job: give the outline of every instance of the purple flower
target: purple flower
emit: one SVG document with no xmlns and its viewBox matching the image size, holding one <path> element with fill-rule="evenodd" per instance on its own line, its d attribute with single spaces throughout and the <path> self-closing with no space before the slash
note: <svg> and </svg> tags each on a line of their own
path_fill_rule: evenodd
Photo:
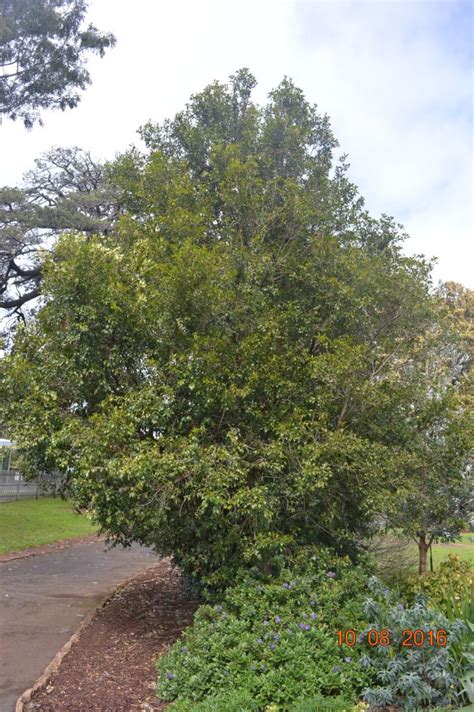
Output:
<svg viewBox="0 0 474 712">
<path fill-rule="evenodd" d="M 299 625 L 300 629 L 305 630 L 305 625 L 304 623 L 300 623 Z"/>
<path fill-rule="evenodd" d="M 284 583 L 282 584 L 283 588 L 288 589 L 292 588 L 291 587 L 291 585 L 287 583 Z"/>
<path fill-rule="evenodd" d="M 277 615 L 274 619 L 276 623 L 280 623 L 281 622 L 281 618 Z"/>
<path fill-rule="evenodd" d="M 399 609 L 397 610 L 403 611 L 404 609 L 404 608 L 403 604 L 399 603 L 401 604 L 398 604 L 397 608 Z"/>
<path fill-rule="evenodd" d="M 311 626 L 308 624 L 305 625 L 305 630 L 308 631 L 311 629 Z"/>
<path fill-rule="evenodd" d="M 315 600 L 311 600 L 310 602 L 310 606 L 313 607 L 316 605 L 316 601 Z"/>
<path fill-rule="evenodd" d="M 263 625 L 267 626 L 269 623 L 269 621 L 268 620 L 264 620 L 263 623 Z"/>
<path fill-rule="evenodd" d="M 223 609 L 222 605 L 217 605 L 216 604 L 215 609 L 218 612 L 222 612 L 223 610 Z"/>
<path fill-rule="evenodd" d="M 175 676 L 172 672 L 168 672 L 166 676 L 169 680 L 171 680 L 175 678 Z"/>
<path fill-rule="evenodd" d="M 273 635 L 273 639 L 277 641 L 279 640 L 280 636 L 279 637 L 278 633 L 276 633 Z"/>
<path fill-rule="evenodd" d="M 389 591 L 388 589 L 384 589 L 382 593 L 383 593 L 383 597 L 386 598 L 388 597 Z"/>
<path fill-rule="evenodd" d="M 188 648 L 185 646 L 181 648 L 181 652 L 183 653 L 187 653 L 188 652 Z"/>
<path fill-rule="evenodd" d="M 332 672 L 337 673 L 341 671 L 341 667 L 337 665 L 332 667 Z"/>
<path fill-rule="evenodd" d="M 345 663 L 350 663 L 351 661 L 351 657 L 345 657 L 344 660 Z"/>
<path fill-rule="evenodd" d="M 312 620 L 316 620 L 318 617 L 319 616 L 315 613 L 313 611 L 310 615 L 310 617 Z"/>
<path fill-rule="evenodd" d="M 337 578 L 336 577 L 336 573 L 332 571 L 328 571 L 326 574 L 326 577 L 333 579 Z"/>
<path fill-rule="evenodd" d="M 276 644 L 275 643 L 271 643 L 269 647 L 270 647 L 270 650 L 274 650 L 276 648 Z"/>
<path fill-rule="evenodd" d="M 306 613 L 303 612 L 302 615 L 303 618 L 307 618 L 308 617 Z"/>
<path fill-rule="evenodd" d="M 262 638 L 259 638 L 257 641 L 258 644 L 261 645 L 262 645 L 264 641 L 263 640 Z"/>
</svg>

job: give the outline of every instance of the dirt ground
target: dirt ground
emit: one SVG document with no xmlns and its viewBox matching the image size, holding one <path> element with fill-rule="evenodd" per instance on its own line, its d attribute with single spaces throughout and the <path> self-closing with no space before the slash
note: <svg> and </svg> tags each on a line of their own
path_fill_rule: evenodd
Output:
<svg viewBox="0 0 474 712">
<path fill-rule="evenodd" d="M 122 712 L 137 710 L 148 712 L 165 709 L 166 705 L 157 701 L 155 696 L 156 660 L 176 639 L 184 628 L 191 623 L 197 604 L 189 599 L 181 589 L 178 575 L 167 561 L 160 561 L 118 589 L 105 606 L 97 611 L 88 627 L 83 631 L 78 641 L 66 656 L 46 687 L 36 693 L 26 707 L 29 711 L 42 712 Z"/>
</svg>

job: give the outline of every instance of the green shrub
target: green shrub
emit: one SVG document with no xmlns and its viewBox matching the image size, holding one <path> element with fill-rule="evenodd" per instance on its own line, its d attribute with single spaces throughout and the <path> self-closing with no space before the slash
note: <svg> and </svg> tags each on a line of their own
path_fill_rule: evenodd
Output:
<svg viewBox="0 0 474 712">
<path fill-rule="evenodd" d="M 212 698 L 208 698 L 203 702 L 191 702 L 187 701 L 174 703 L 171 708 L 175 712 L 224 712 L 255 712 L 259 712 L 259 707 L 248 691 L 242 690 L 215 696 Z"/>
<path fill-rule="evenodd" d="M 218 695 L 212 698 L 208 698 L 202 702 L 177 702 L 170 707 L 175 712 L 260 712 L 262 709 L 249 693 L 244 691 L 235 691 L 223 695 Z M 319 696 L 300 701 L 290 706 L 290 712 L 365 712 L 368 708 L 364 703 L 354 704 L 343 697 L 326 698 Z M 283 708 L 274 704 L 264 707 L 264 712 L 279 712 Z"/>
<path fill-rule="evenodd" d="M 358 665 L 358 650 L 352 650 L 350 655 L 335 644 L 337 628 L 363 627 L 362 607 L 364 595 L 367 591 L 367 576 L 361 568 L 350 568 L 348 561 L 342 559 L 330 569 L 318 570 L 307 565 L 308 573 L 284 570 L 280 577 L 270 582 L 264 582 L 249 574 L 236 586 L 228 590 L 221 606 L 201 606 L 196 615 L 194 624 L 158 663 L 158 696 L 165 701 L 181 700 L 183 704 L 205 700 L 210 704 L 217 699 L 233 698 L 240 700 L 239 695 L 247 695 L 258 710 L 275 703 L 279 711 L 293 709 L 292 705 L 305 699 L 344 696 L 344 704 L 354 703 L 362 689 L 374 679 L 373 672 Z M 338 711 L 346 707 L 327 707 Z M 328 706 L 334 701 L 326 699 Z"/>
<path fill-rule="evenodd" d="M 426 600 L 421 598 L 411 606 L 405 607 L 394 594 L 383 587 L 374 577 L 369 583 L 373 595 L 364 604 L 365 615 L 369 625 L 360 633 L 360 642 L 366 653 L 360 661 L 362 667 L 376 673 L 376 683 L 364 690 L 363 697 L 370 705 L 379 706 L 396 705 L 405 710 L 412 710 L 446 706 L 457 702 L 461 691 L 460 676 L 462 672 L 452 652 L 453 646 L 460 642 L 465 632 L 465 624 L 460 620 L 449 621 L 443 613 L 426 605 Z M 390 636 L 390 646 L 369 646 L 368 634 L 371 629 L 379 630 L 388 629 Z M 423 630 L 424 640 L 420 646 L 404 647 L 402 641 L 408 637 L 403 631 Z M 445 630 L 447 642 L 445 646 L 430 643 L 428 632 Z"/>
<path fill-rule="evenodd" d="M 345 698 L 340 696 L 333 698 L 324 698 L 319 696 L 308 700 L 303 700 L 291 707 L 291 712 L 321 712 L 364 712 L 369 708 L 363 703 L 354 704 Z"/>
<path fill-rule="evenodd" d="M 404 579 L 401 586 L 401 590 L 406 600 L 414 601 L 418 595 L 423 594 L 431 606 L 437 608 L 451 621 L 460 620 L 464 621 L 464 634 L 451 644 L 450 655 L 455 667 L 459 672 L 462 689 L 462 698 L 466 701 L 474 702 L 474 569 L 471 563 L 460 559 L 457 555 L 450 554 L 447 560 L 442 562 L 436 572 L 428 572 L 421 576 L 409 576 Z"/>
<path fill-rule="evenodd" d="M 449 620 L 460 619 L 465 625 L 465 630 L 464 634 L 460 640 L 452 646 L 452 654 L 457 664 L 462 672 L 460 679 L 462 687 L 463 698 L 474 704 L 474 582 L 468 583 L 467 580 L 464 586 L 460 593 L 456 593 L 454 587 L 449 587 L 446 597 L 443 603 L 445 613 Z"/>
<path fill-rule="evenodd" d="M 474 582 L 474 569 L 470 561 L 462 560 L 456 555 L 450 554 L 447 560 L 441 562 L 438 569 L 433 572 L 427 572 L 422 575 L 411 575 L 404 578 L 400 587 L 401 592 L 407 601 L 413 601 L 418 593 L 426 596 L 430 604 L 436 605 L 446 612 L 454 599 L 462 597 L 466 585 L 471 586 Z"/>
</svg>

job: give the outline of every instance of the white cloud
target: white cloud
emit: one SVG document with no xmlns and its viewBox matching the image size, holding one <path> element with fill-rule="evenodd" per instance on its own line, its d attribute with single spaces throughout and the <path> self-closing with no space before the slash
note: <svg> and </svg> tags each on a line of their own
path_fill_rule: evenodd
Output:
<svg viewBox="0 0 474 712">
<path fill-rule="evenodd" d="M 454 279 L 474 286 L 472 264 L 473 201 L 472 190 L 472 56 L 469 40 L 473 6 L 471 2 L 357 1 L 308 2 L 213 0 L 170 2 L 91 0 L 89 17 L 96 25 L 117 34 L 117 47 L 103 58 L 89 62 L 93 81 L 77 109 L 63 113 L 47 112 L 44 126 L 27 133 L 20 124 L 4 123 L 0 129 L 0 183 L 16 183 L 35 157 L 53 145 L 78 144 L 107 159 L 137 140 L 136 129 L 148 119 L 161 120 L 179 110 L 191 94 L 215 79 L 224 80 L 239 67 L 249 66 L 259 81 L 256 98 L 261 101 L 285 74 L 291 76 L 313 102 L 330 115 L 342 151 L 350 153 L 351 174 L 374 213 L 388 212 L 404 223 L 411 235 L 406 251 L 440 256 L 435 278 Z"/>
</svg>

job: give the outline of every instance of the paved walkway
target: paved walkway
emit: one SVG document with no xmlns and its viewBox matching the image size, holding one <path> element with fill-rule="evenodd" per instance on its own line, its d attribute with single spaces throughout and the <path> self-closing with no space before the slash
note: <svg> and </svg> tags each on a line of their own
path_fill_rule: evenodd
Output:
<svg viewBox="0 0 474 712">
<path fill-rule="evenodd" d="M 118 547 L 106 552 L 104 542 L 78 545 L 52 553 L 0 564 L 0 712 L 13 712 L 18 697 L 40 676 L 44 669 L 76 629 L 88 611 L 96 605 L 123 580 L 144 569 L 156 561 L 156 555 L 149 550 L 135 546 L 128 549 Z"/>
</svg>

